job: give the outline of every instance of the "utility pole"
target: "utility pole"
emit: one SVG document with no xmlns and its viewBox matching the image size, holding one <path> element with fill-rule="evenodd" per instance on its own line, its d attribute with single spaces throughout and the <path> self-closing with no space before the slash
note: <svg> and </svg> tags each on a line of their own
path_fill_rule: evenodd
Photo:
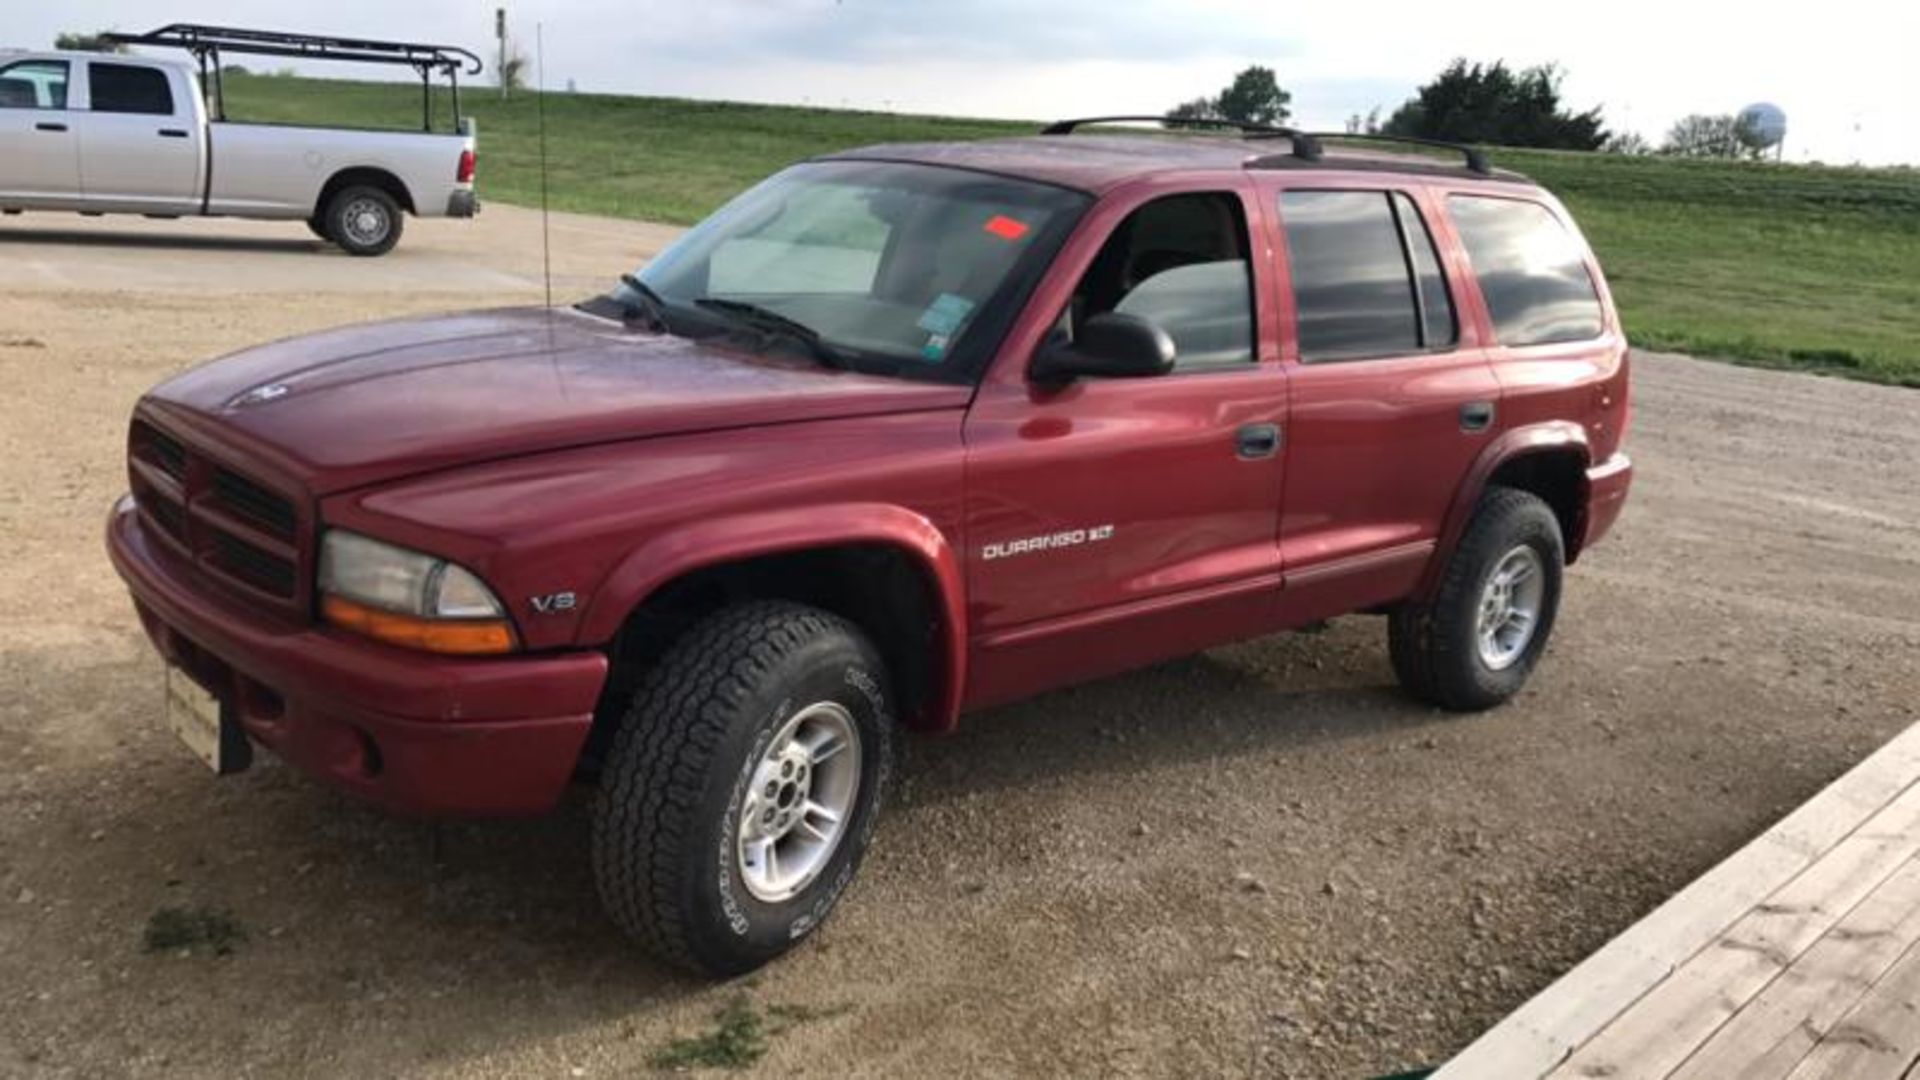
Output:
<svg viewBox="0 0 1920 1080">
<path fill-rule="evenodd" d="M 498 7 L 496 11 L 496 36 L 498 48 L 497 55 L 496 75 L 502 101 L 507 100 L 509 93 L 509 82 L 507 69 L 508 59 L 508 43 L 506 25 L 506 15 L 504 7 Z"/>
</svg>

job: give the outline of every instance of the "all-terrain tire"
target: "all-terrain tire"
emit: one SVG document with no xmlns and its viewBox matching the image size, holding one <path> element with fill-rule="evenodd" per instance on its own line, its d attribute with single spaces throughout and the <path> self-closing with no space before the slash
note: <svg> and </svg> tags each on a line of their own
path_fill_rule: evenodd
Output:
<svg viewBox="0 0 1920 1080">
<path fill-rule="evenodd" d="M 329 199 L 320 216 L 327 237 L 350 254 L 358 256 L 376 256 L 385 254 L 397 244 L 403 231 L 404 215 L 397 201 L 385 191 L 368 185 L 350 185 L 337 192 Z"/>
<path fill-rule="evenodd" d="M 1437 591 L 1430 604 L 1408 603 L 1396 608 L 1389 617 L 1389 656 L 1401 686 L 1416 698 L 1452 711 L 1479 711 L 1505 702 L 1521 689 L 1548 643 L 1563 587 L 1564 544 L 1558 519 L 1549 506 L 1534 494 L 1510 488 L 1492 487 L 1483 496 L 1444 571 Z M 1478 618 L 1492 575 L 1521 546 L 1533 549 L 1542 586 L 1536 621 L 1523 649 L 1502 667 L 1491 666 L 1480 650 Z"/>
<path fill-rule="evenodd" d="M 887 675 L 877 651 L 854 626 L 827 612 L 785 601 L 752 601 L 724 609 L 693 626 L 644 674 L 607 752 L 593 822 L 592 853 L 597 884 L 605 909 L 623 931 L 668 962 L 711 976 L 730 976 L 756 969 L 794 947 L 823 921 L 852 881 L 868 845 L 892 769 L 895 732 Z M 810 882 L 789 897 L 765 901 L 747 880 L 743 812 L 759 815 L 750 801 L 777 735 L 809 710 L 827 709 L 851 727 L 858 769 L 842 831 Z"/>
</svg>

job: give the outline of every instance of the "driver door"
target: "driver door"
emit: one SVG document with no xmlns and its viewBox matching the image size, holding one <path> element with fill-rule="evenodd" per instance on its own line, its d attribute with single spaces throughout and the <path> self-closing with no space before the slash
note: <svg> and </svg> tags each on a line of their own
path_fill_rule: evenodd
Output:
<svg viewBox="0 0 1920 1080">
<path fill-rule="evenodd" d="M 1247 185 L 1184 189 L 1162 183 L 1129 200 L 1109 195 L 1065 248 L 1032 304 L 1053 320 L 1047 338 L 1070 338 L 1090 316 L 1110 311 L 1147 317 L 1166 330 L 1176 343 L 1175 369 L 1164 376 L 1079 379 L 1063 386 L 1040 386 L 1025 377 L 1031 354 L 1017 329 L 1007 344 L 1029 355 L 1003 355 L 985 381 L 967 418 L 966 545 L 972 643 L 967 704 L 986 705 L 1264 632 L 1274 616 L 1281 579 L 1277 529 L 1283 474 L 1280 439 L 1287 408 L 1287 382 L 1278 360 L 1260 211 Z"/>
</svg>

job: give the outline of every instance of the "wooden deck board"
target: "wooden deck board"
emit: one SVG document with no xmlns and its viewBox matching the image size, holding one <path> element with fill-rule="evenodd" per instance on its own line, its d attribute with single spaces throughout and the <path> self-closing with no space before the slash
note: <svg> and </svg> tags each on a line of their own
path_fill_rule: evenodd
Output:
<svg viewBox="0 0 1920 1080">
<path fill-rule="evenodd" d="M 1829 1000 L 1786 981 L 1804 962 L 1885 970 L 1902 954 L 1847 945 L 1849 933 L 1905 926 L 1905 914 L 1887 910 L 1920 884 L 1908 881 L 1908 865 L 1920 851 L 1920 725 L 1914 726 L 1639 922 L 1477 1040 L 1436 1074 L 1436 1080 L 1562 1076 L 1666 1077 L 1685 1065 L 1691 1077 L 1748 1074 L 1712 1071 L 1728 1050 L 1709 1046 L 1723 1029 L 1751 1030 L 1753 1066 L 1771 1062 L 1772 1074 L 1822 1060 L 1819 1041 L 1808 1036 L 1806 1053 L 1795 1053 L 1792 1029 L 1850 1007 L 1840 990 Z M 1762 1033 L 1778 1031 L 1783 1020 L 1767 1016 L 1798 1003 L 1808 1008 L 1771 1042 L 1759 1042 Z M 1821 968 L 1810 965 L 1795 980 L 1816 979 Z M 1688 1065 L 1700 1050 L 1715 1054 Z M 1756 1019 L 1742 1020 L 1751 1006 Z"/>
<path fill-rule="evenodd" d="M 1674 1080 L 1704 1080 L 1735 1075 L 1747 1080 L 1777 1080 L 1788 1075 L 1814 1047 L 1920 939 L 1920 857 L 1908 863 L 1692 1054 L 1674 1075 Z"/>
</svg>

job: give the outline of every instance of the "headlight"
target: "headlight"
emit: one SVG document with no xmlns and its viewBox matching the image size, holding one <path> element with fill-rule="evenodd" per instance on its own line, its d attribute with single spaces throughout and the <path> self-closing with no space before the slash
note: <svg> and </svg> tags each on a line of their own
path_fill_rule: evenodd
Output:
<svg viewBox="0 0 1920 1080">
<path fill-rule="evenodd" d="M 322 615 L 329 623 L 390 643 L 435 652 L 462 654 L 496 654 L 514 649 L 514 635 L 504 607 L 485 584 L 469 571 L 448 561 L 335 528 L 323 536 L 319 577 Z"/>
</svg>

